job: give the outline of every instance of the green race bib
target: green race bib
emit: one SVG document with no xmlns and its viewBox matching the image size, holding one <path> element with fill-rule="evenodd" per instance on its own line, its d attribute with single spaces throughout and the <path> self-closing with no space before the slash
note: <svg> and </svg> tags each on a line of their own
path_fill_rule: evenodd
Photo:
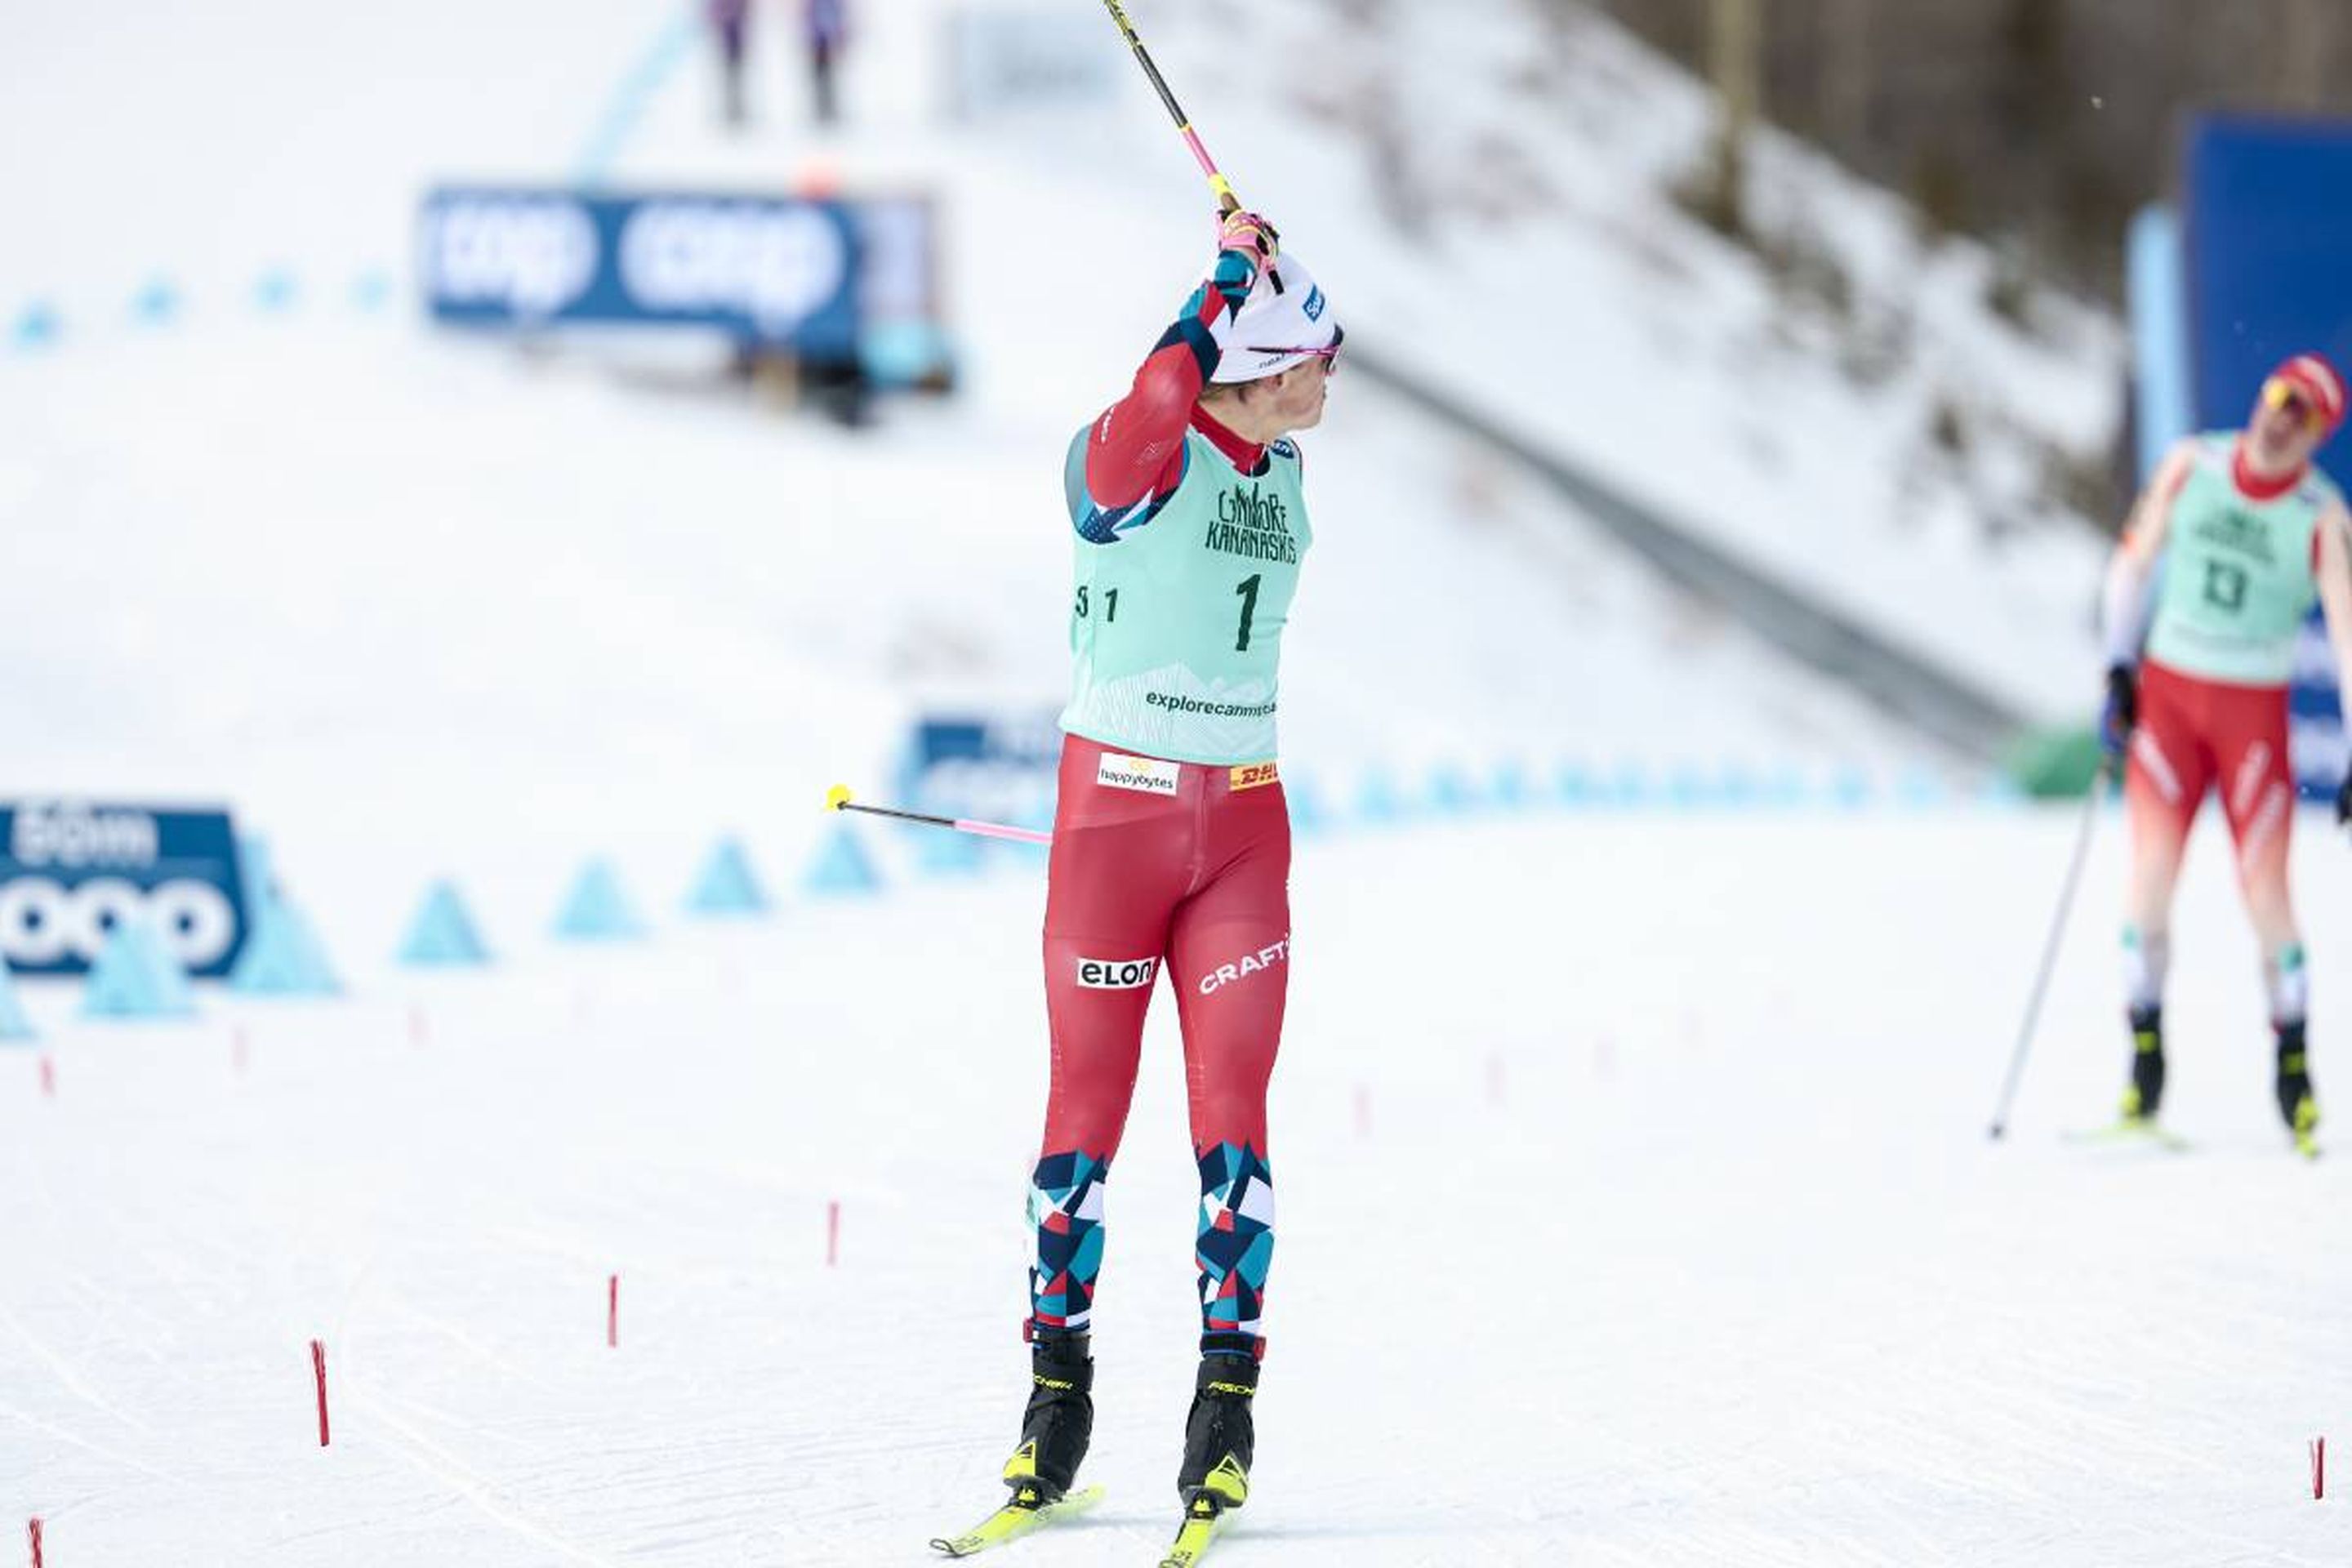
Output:
<svg viewBox="0 0 2352 1568">
<path fill-rule="evenodd" d="M 2295 489 L 2268 502 L 2249 499 L 2236 487 L 2231 469 L 2235 436 L 2222 434 L 2200 437 L 2193 467 L 2173 504 L 2162 581 L 2147 646 L 2147 656 L 2184 674 L 2235 685 L 2280 686 L 2291 680 L 2301 630 L 2316 599 L 2313 542 L 2321 515 L 2340 499 L 2333 484 L 2315 468 Z"/>
<path fill-rule="evenodd" d="M 1077 539 L 1071 622 L 1074 693 L 1059 721 L 1066 731 L 1143 755 L 1192 763 L 1237 763 L 1276 757 L 1279 647 L 1310 533 L 1302 495 L 1299 455 L 1287 441 L 1274 444 L 1264 475 L 1243 476 L 1205 436 L 1187 430 L 1187 468 L 1177 490 L 1150 520 L 1099 542 Z M 1071 446 L 1065 483 L 1074 522 L 1088 511 L 1083 473 L 1087 432 L 1081 431 Z"/>
</svg>

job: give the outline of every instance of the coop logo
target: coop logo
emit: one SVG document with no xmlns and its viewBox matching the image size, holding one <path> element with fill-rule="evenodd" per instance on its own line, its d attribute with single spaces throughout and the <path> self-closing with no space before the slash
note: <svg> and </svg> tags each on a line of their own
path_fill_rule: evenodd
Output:
<svg viewBox="0 0 2352 1568">
<path fill-rule="evenodd" d="M 1083 988 L 1103 990 L 1128 990 L 1149 989 L 1157 975 L 1158 959 L 1150 958 L 1125 961 L 1111 961 L 1080 958 L 1076 963 L 1078 984 Z"/>
<path fill-rule="evenodd" d="M 1280 941 L 1242 957 L 1236 962 L 1221 964 L 1199 982 L 1198 990 L 1201 995 L 1207 996 L 1228 985 L 1269 970 L 1286 962 L 1290 939 L 1286 936 Z"/>
<path fill-rule="evenodd" d="M 1327 305 L 1326 298 L 1318 285 L 1309 287 L 1310 290 L 1301 308 L 1308 321 L 1319 321 Z"/>
<path fill-rule="evenodd" d="M 430 210 L 425 226 L 423 264 L 436 297 L 458 305 L 499 304 L 520 317 L 550 317 L 580 300 L 590 289 L 599 267 L 599 238 L 589 212 L 569 197 L 447 196 Z"/>
<path fill-rule="evenodd" d="M 837 296 L 850 262 L 842 227 L 824 209 L 803 205 L 670 198 L 645 202 L 629 215 L 619 235 L 618 261 L 622 287 L 639 306 L 656 310 L 730 312 L 747 316 L 764 331 L 781 335 Z"/>
<path fill-rule="evenodd" d="M 216 978 L 230 968 L 246 934 L 243 879 L 234 824 L 226 811 L 173 809 L 66 798 L 0 801 L 0 964 L 21 973 L 72 973 L 88 969 L 124 921 L 146 922 L 192 974 Z"/>
<path fill-rule="evenodd" d="M 191 879 L 170 879 L 147 889 L 121 878 L 100 877 L 68 887 L 47 877 L 19 877 L 0 886 L 0 960 L 21 968 L 43 969 L 70 962 L 87 964 L 97 958 L 115 927 L 129 919 L 149 921 L 181 963 L 193 972 L 215 966 L 226 957 L 238 937 L 237 913 L 218 888 Z"/>
</svg>

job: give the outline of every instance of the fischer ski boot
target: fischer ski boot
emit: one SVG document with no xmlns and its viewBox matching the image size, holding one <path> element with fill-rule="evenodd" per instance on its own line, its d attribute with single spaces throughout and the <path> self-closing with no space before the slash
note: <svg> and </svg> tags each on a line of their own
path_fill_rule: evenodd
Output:
<svg viewBox="0 0 2352 1568">
<path fill-rule="evenodd" d="M 2158 1116 L 2165 1083 L 2166 1067 L 2163 1047 L 2160 1007 L 2134 1008 L 2127 1014 L 2134 1047 L 2130 1080 L 2122 1098 L 2121 1115 L 2124 1123 L 2135 1125 L 2152 1123 Z"/>
<path fill-rule="evenodd" d="M 2318 1152 L 2315 1136 L 2320 1116 L 2308 1070 L 2304 1021 L 2276 1025 L 2276 1097 L 2280 1110 L 2299 1151 L 2309 1156 Z"/>
<path fill-rule="evenodd" d="M 1251 1403 L 1256 1390 L 1259 1367 L 1251 1356 L 1217 1353 L 1203 1356 L 1197 1376 L 1195 1395 L 1189 1413 L 1178 1486 L 1189 1513 L 1202 1512 L 1212 1517 L 1244 1504 L 1249 1491 L 1248 1470 L 1254 1459 L 1255 1434 Z"/>
<path fill-rule="evenodd" d="M 1057 1502 L 1068 1493 L 1089 1446 L 1093 1415 L 1091 1392 L 1094 1372 L 1087 1333 L 1038 1333 L 1032 1344 L 1033 1388 L 1024 1414 L 1019 1446 L 1005 1464 L 1003 1479 L 1019 1493 L 1033 1487 L 1043 1503 Z"/>
</svg>

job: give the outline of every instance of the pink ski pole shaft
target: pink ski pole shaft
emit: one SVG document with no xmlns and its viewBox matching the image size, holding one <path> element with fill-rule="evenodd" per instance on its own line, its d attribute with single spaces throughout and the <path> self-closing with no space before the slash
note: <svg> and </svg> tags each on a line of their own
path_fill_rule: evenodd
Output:
<svg viewBox="0 0 2352 1568">
<path fill-rule="evenodd" d="M 1011 826 L 854 803 L 845 786 L 835 786 L 827 797 L 828 809 L 852 811 L 891 819 L 948 828 L 974 836 L 1036 845 L 1051 845 L 1051 833 Z"/>
<path fill-rule="evenodd" d="M 1239 210 L 1240 203 L 1229 181 L 1222 174 L 1145 47 L 1118 0 L 1105 0 L 1107 9 L 1177 126 L 1179 132 L 1195 157 L 1224 212 Z"/>
</svg>

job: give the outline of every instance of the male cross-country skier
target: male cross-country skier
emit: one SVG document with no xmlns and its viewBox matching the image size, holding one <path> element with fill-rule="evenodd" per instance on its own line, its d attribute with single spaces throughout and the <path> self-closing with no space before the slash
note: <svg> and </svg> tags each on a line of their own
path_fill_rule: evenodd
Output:
<svg viewBox="0 0 2352 1568">
<path fill-rule="evenodd" d="M 1050 1094 L 1030 1194 L 1032 1395 L 1005 1478 L 1020 1498 L 1060 1499 L 1071 1487 L 1088 1446 L 1092 1418 L 1089 1332 L 1103 1244 L 1104 1195 L 1137 1079 L 1146 1006 L 1163 969 L 1172 985 L 1181 1029 L 1192 1138 L 1202 1187 L 1197 1238 L 1202 1354 L 1177 1481 L 1188 1510 L 1219 1513 L 1246 1500 L 1274 1214 L 1265 1096 L 1282 1028 L 1289 954 L 1289 818 L 1276 763 L 1278 656 L 1301 562 L 1311 540 L 1293 433 L 1318 424 L 1342 333 L 1326 296 L 1261 216 L 1237 211 L 1224 217 L 1213 265 L 1118 401 L 1073 439 L 1065 476 L 1076 559 L 1070 619 L 1074 692 L 1066 708 L 1043 944 L 1051 1042 Z"/>
<path fill-rule="evenodd" d="M 2288 692 L 2300 634 L 2315 598 L 2320 602 L 2352 703 L 2352 523 L 2340 491 L 2311 461 L 2346 418 L 2347 387 L 2337 369 L 2316 353 L 2290 358 L 2267 377 L 2247 427 L 2191 437 L 2171 450 L 2136 504 L 2107 577 L 2104 613 L 2109 668 L 2101 736 L 2111 756 L 2124 755 L 2132 855 L 2124 943 L 2132 1068 L 2122 1107 L 2126 1124 L 2152 1124 L 2166 1084 L 2161 1001 L 2169 956 L 2168 915 L 2189 826 L 2209 788 L 2219 794 L 2236 848 L 2240 887 L 2262 950 L 2274 1038 L 2276 1102 L 2300 1149 L 2312 1153 L 2318 1112 L 2306 1056 L 2307 964 L 2290 897 L 2288 849 L 2297 789 L 2289 757 Z M 2352 776 L 2336 797 L 2338 821 L 2352 822 Z M 2149 592 L 2161 556 L 2161 585 Z"/>
</svg>

